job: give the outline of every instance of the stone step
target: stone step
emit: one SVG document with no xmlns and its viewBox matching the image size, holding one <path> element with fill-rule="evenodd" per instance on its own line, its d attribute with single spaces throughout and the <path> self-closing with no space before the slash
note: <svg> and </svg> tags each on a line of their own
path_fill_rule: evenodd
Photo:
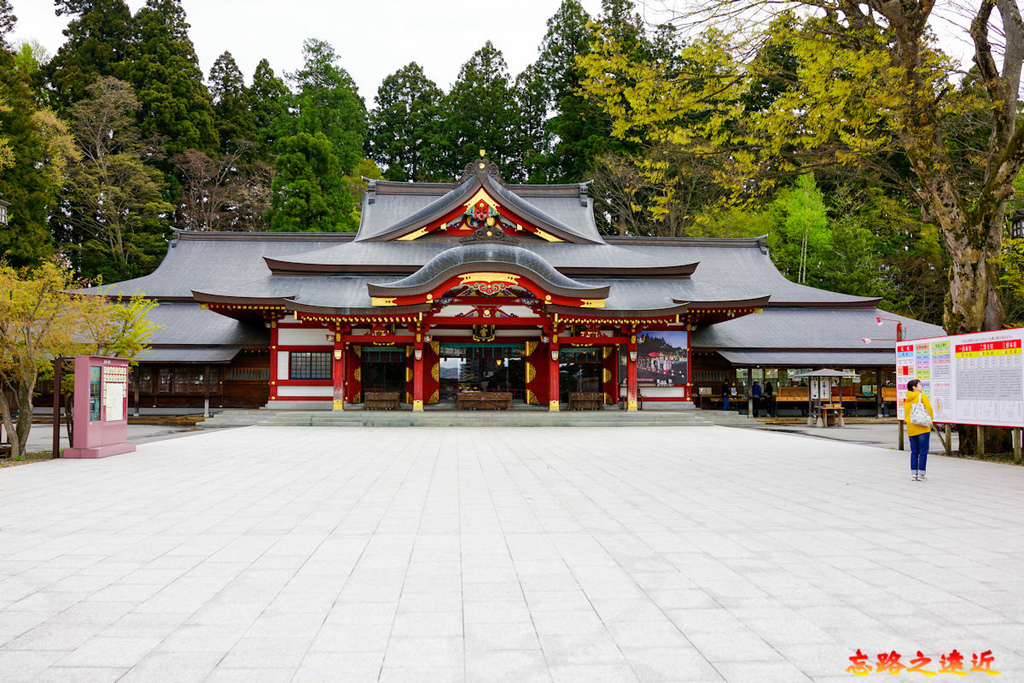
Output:
<svg viewBox="0 0 1024 683">
<path fill-rule="evenodd" d="M 573 412 L 550 413 L 546 411 L 477 412 L 437 411 L 418 412 L 406 411 L 346 411 L 342 412 L 314 411 L 228 410 L 197 424 L 202 428 L 217 428 L 258 425 L 271 426 L 334 426 L 338 427 L 407 426 L 437 427 L 548 427 L 687 426 L 708 426 L 715 424 L 696 411 L 677 411 L 667 412 L 643 411 L 626 413 L 617 411 Z"/>
</svg>

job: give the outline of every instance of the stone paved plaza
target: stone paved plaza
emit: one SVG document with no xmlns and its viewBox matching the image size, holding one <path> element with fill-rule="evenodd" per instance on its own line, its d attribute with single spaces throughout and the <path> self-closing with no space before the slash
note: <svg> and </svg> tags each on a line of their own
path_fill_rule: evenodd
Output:
<svg viewBox="0 0 1024 683">
<path fill-rule="evenodd" d="M 1024 680 L 1024 468 L 931 456 L 928 482 L 912 482 L 906 453 L 791 435 L 718 427 L 592 429 L 366 429 L 249 427 L 139 445 L 138 453 L 94 461 L 54 461 L 0 470 L 0 682 L 80 682 L 535 681 L 850 681 L 849 658 L 860 648 L 874 665 L 878 653 L 898 651 L 907 666 L 919 650 L 935 661 L 924 668 L 938 672 L 940 656 L 956 649 L 966 657 L 990 649 L 1004 681 Z M 928 680 L 915 672 L 894 679 Z"/>
</svg>

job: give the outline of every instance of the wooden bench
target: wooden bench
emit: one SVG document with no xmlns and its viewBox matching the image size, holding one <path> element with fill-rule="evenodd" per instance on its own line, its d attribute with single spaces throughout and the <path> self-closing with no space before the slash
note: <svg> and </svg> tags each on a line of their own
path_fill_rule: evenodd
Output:
<svg viewBox="0 0 1024 683">
<path fill-rule="evenodd" d="M 458 409 L 463 410 L 510 410 L 512 407 L 513 397 L 510 392 L 485 392 L 471 391 L 469 392 L 462 392 L 457 396 L 456 403 Z"/>
<path fill-rule="evenodd" d="M 364 397 L 365 397 L 364 406 L 366 410 L 398 410 L 400 406 L 399 392 L 371 391 L 366 391 Z"/>
<path fill-rule="evenodd" d="M 571 392 L 569 395 L 569 401 L 568 408 L 570 411 L 575 410 L 603 410 L 604 404 L 604 393 L 594 392 Z"/>
</svg>

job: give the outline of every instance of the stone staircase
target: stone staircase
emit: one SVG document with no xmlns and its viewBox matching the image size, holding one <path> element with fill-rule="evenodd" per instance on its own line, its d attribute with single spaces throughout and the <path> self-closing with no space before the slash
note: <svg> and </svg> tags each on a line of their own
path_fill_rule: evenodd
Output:
<svg viewBox="0 0 1024 683">
<path fill-rule="evenodd" d="M 356 410 L 334 411 L 278 410 L 261 409 L 257 410 L 226 410 L 198 424 L 199 428 L 218 428 L 259 425 L 268 426 L 391 427 L 625 427 L 650 426 L 710 426 L 727 421 L 735 426 L 760 426 L 757 422 L 738 415 L 730 419 L 727 414 L 708 419 L 711 411 L 688 410 L 624 412 L 619 410 L 551 412 L 544 410 L 480 411 L 430 410 L 416 413 L 410 410 L 388 411 L 374 411 Z"/>
</svg>

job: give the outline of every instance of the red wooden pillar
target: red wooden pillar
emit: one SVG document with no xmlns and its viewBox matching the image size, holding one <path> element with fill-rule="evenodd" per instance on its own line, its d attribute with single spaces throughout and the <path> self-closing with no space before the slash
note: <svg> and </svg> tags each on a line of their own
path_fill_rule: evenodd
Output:
<svg viewBox="0 0 1024 683">
<path fill-rule="evenodd" d="M 269 394 L 268 402 L 272 402 L 277 400 L 278 355 L 278 329 L 276 323 L 272 323 L 271 329 L 270 352 L 269 363 L 270 361 Z"/>
<path fill-rule="evenodd" d="M 548 387 L 549 411 L 559 411 L 560 407 L 559 399 L 560 395 L 559 376 L 559 348 L 554 336 L 549 347 L 549 364 L 548 375 L 549 383 Z"/>
<path fill-rule="evenodd" d="M 422 411 L 424 403 L 424 353 L 422 340 L 415 343 L 413 354 L 413 411 Z"/>
<path fill-rule="evenodd" d="M 637 411 L 637 349 L 636 336 L 632 335 L 627 346 L 627 380 L 626 387 L 627 411 Z"/>
<path fill-rule="evenodd" d="M 333 370 L 332 374 L 333 384 L 333 410 L 344 411 L 345 393 L 346 367 L 346 357 L 347 353 L 346 344 L 341 341 L 341 335 L 336 333 L 333 352 Z"/>
</svg>

